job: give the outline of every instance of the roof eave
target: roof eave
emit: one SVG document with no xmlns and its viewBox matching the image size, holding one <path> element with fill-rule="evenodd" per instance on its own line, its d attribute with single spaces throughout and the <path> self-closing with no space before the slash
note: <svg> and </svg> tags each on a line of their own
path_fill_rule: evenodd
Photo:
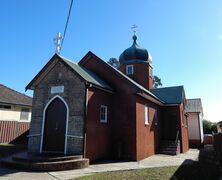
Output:
<svg viewBox="0 0 222 180">
<path fill-rule="evenodd" d="M 25 106 L 32 107 L 32 103 L 31 105 L 29 104 L 17 103 L 13 103 L 1 101 L 0 103 L 2 103 L 8 105 L 14 105 Z"/>
<path fill-rule="evenodd" d="M 135 93 L 138 95 L 148 100 L 149 100 L 154 103 L 159 105 L 163 106 L 164 104 L 162 101 L 158 100 L 155 98 L 145 93 Z"/>
<path fill-rule="evenodd" d="M 164 103 L 164 106 L 180 106 L 182 104 L 180 103 Z"/>
<path fill-rule="evenodd" d="M 99 86 L 93 83 L 86 81 L 86 86 L 93 87 L 101 90 L 106 92 L 114 94 L 115 93 L 112 89 L 108 89 L 101 86 Z"/>
</svg>

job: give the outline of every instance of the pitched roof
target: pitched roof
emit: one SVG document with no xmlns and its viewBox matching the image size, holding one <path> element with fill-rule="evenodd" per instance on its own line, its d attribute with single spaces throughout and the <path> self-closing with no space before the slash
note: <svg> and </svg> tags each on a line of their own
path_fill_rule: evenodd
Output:
<svg viewBox="0 0 222 180">
<path fill-rule="evenodd" d="M 90 51 L 82 58 L 78 64 L 83 65 L 84 65 L 85 58 L 86 60 L 88 56 L 92 56 L 94 57 L 101 62 L 108 68 L 112 70 L 113 73 L 117 73 L 117 75 L 118 75 L 125 79 L 132 84 L 147 94 L 161 103 L 163 103 L 160 99 L 147 89 L 142 86 L 126 75 L 106 62 L 100 58 Z"/>
<path fill-rule="evenodd" d="M 37 79 L 39 79 L 40 75 L 46 73 L 48 68 L 52 68 L 51 64 L 55 63 L 56 61 L 54 60 L 59 60 L 64 62 L 67 65 L 74 71 L 82 78 L 87 82 L 91 83 L 96 86 L 98 86 L 104 89 L 111 90 L 111 91 L 113 90 L 111 86 L 107 85 L 109 84 L 104 81 L 104 80 L 99 77 L 93 72 L 85 68 L 80 65 L 73 62 L 68 59 L 61 56 L 57 54 L 54 54 L 53 56 L 48 62 L 40 71 L 26 87 L 26 89 L 32 89 L 32 85 L 34 84 Z"/>
<path fill-rule="evenodd" d="M 57 54 L 54 55 L 51 59 L 34 78 L 27 86 L 26 89 L 31 89 L 34 82 L 40 75 L 40 74 L 44 72 L 50 64 L 54 61 L 55 57 L 59 57 L 58 59 L 63 61 L 65 63 L 73 70 L 78 74 L 86 81 L 93 84 L 94 85 L 113 91 L 113 88 L 105 81 L 100 77 L 90 70 L 85 68 L 84 66 L 84 62 L 87 58 L 88 56 L 92 56 L 96 57 L 96 59 L 100 60 L 107 68 L 111 69 L 113 73 L 116 73 L 139 89 L 142 93 L 146 94 L 150 97 L 155 99 L 155 101 L 164 104 L 178 104 L 182 103 L 183 99 L 185 98 L 185 94 L 183 86 L 179 86 L 162 88 L 153 89 L 149 90 L 145 88 L 133 80 L 117 69 L 113 67 L 101 59 L 93 53 L 90 50 L 82 59 L 78 64 L 75 63 Z"/>
<path fill-rule="evenodd" d="M 84 79 L 88 82 L 89 82 L 96 85 L 106 89 L 113 90 L 111 86 L 99 77 L 93 72 L 85 68 L 80 65 L 73 62 L 68 59 L 65 58 L 59 55 L 58 56 L 67 64 L 75 71 Z"/>
<path fill-rule="evenodd" d="M 187 99 L 187 101 L 185 109 L 186 112 L 199 112 L 199 113 L 203 112 L 201 100 L 202 99 L 199 98 L 195 99 Z"/>
<path fill-rule="evenodd" d="M 1 103 L 12 104 L 19 105 L 32 106 L 32 98 L 24 94 L 18 92 L 1 84 L 0 85 L 0 101 Z"/>
<path fill-rule="evenodd" d="M 180 104 L 184 101 L 183 100 L 185 97 L 184 87 L 182 86 L 172 86 L 174 87 L 157 88 L 149 90 L 156 96 L 164 102 L 164 104 Z"/>
<path fill-rule="evenodd" d="M 135 81 L 120 71 L 107 63 L 108 65 L 116 71 L 122 76 L 128 80 L 130 82 L 136 86 L 143 91 L 156 99 L 161 102 L 162 102 L 160 99 L 147 89 L 143 87 L 143 86 L 139 84 Z"/>
</svg>

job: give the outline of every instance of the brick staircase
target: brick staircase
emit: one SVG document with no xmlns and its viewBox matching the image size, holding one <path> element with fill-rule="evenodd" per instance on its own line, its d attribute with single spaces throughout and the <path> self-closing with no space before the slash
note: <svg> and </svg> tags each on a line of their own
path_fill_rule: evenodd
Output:
<svg viewBox="0 0 222 180">
<path fill-rule="evenodd" d="M 8 157 L 1 159 L 1 165 L 7 167 L 12 168 L 16 168 L 34 171 L 57 171 L 64 170 L 79 169 L 88 167 L 89 163 L 89 159 L 83 158 L 82 155 L 68 156 L 56 154 L 32 154 L 25 152 L 21 153 L 18 153 Z"/>
<path fill-rule="evenodd" d="M 167 140 L 163 140 L 160 144 L 158 152 L 160 154 L 175 155 L 179 154 L 180 152 L 180 142 L 179 140 L 176 144 L 175 141 Z"/>
</svg>

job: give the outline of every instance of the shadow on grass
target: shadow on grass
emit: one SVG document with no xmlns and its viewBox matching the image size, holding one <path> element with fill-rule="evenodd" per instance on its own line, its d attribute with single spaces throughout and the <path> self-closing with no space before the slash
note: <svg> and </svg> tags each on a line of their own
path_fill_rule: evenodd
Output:
<svg viewBox="0 0 222 180">
<path fill-rule="evenodd" d="M 198 180 L 198 179 L 205 180 L 218 180 L 220 175 L 218 166 L 208 164 L 204 164 L 199 162 L 192 162 L 194 163 L 189 165 L 187 164 L 183 165 L 183 164 L 179 167 L 171 178 L 171 180 L 193 180 L 191 179 Z"/>
</svg>

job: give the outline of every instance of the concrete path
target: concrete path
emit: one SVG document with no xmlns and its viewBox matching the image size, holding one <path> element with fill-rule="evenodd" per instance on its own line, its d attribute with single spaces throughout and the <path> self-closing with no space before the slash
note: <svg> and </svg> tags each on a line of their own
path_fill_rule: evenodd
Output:
<svg viewBox="0 0 222 180">
<path fill-rule="evenodd" d="M 154 167 L 173 166 L 178 166 L 185 163 L 191 163 L 194 161 L 198 160 L 199 150 L 195 149 L 190 149 L 189 151 L 183 154 L 180 154 L 176 156 L 162 155 L 154 155 L 150 157 L 140 161 L 136 162 L 129 162 L 111 163 L 92 165 L 91 164 L 88 168 L 76 170 L 61 171 L 44 173 L 24 172 L 12 170 L 8 169 L 0 168 L 0 180 L 31 180 L 29 179 L 35 180 L 39 179 L 44 180 L 53 180 L 57 179 L 61 180 L 65 180 L 77 177 L 88 175 L 97 172 L 115 171 L 120 170 L 130 170 L 135 169 L 150 168 Z"/>
</svg>

